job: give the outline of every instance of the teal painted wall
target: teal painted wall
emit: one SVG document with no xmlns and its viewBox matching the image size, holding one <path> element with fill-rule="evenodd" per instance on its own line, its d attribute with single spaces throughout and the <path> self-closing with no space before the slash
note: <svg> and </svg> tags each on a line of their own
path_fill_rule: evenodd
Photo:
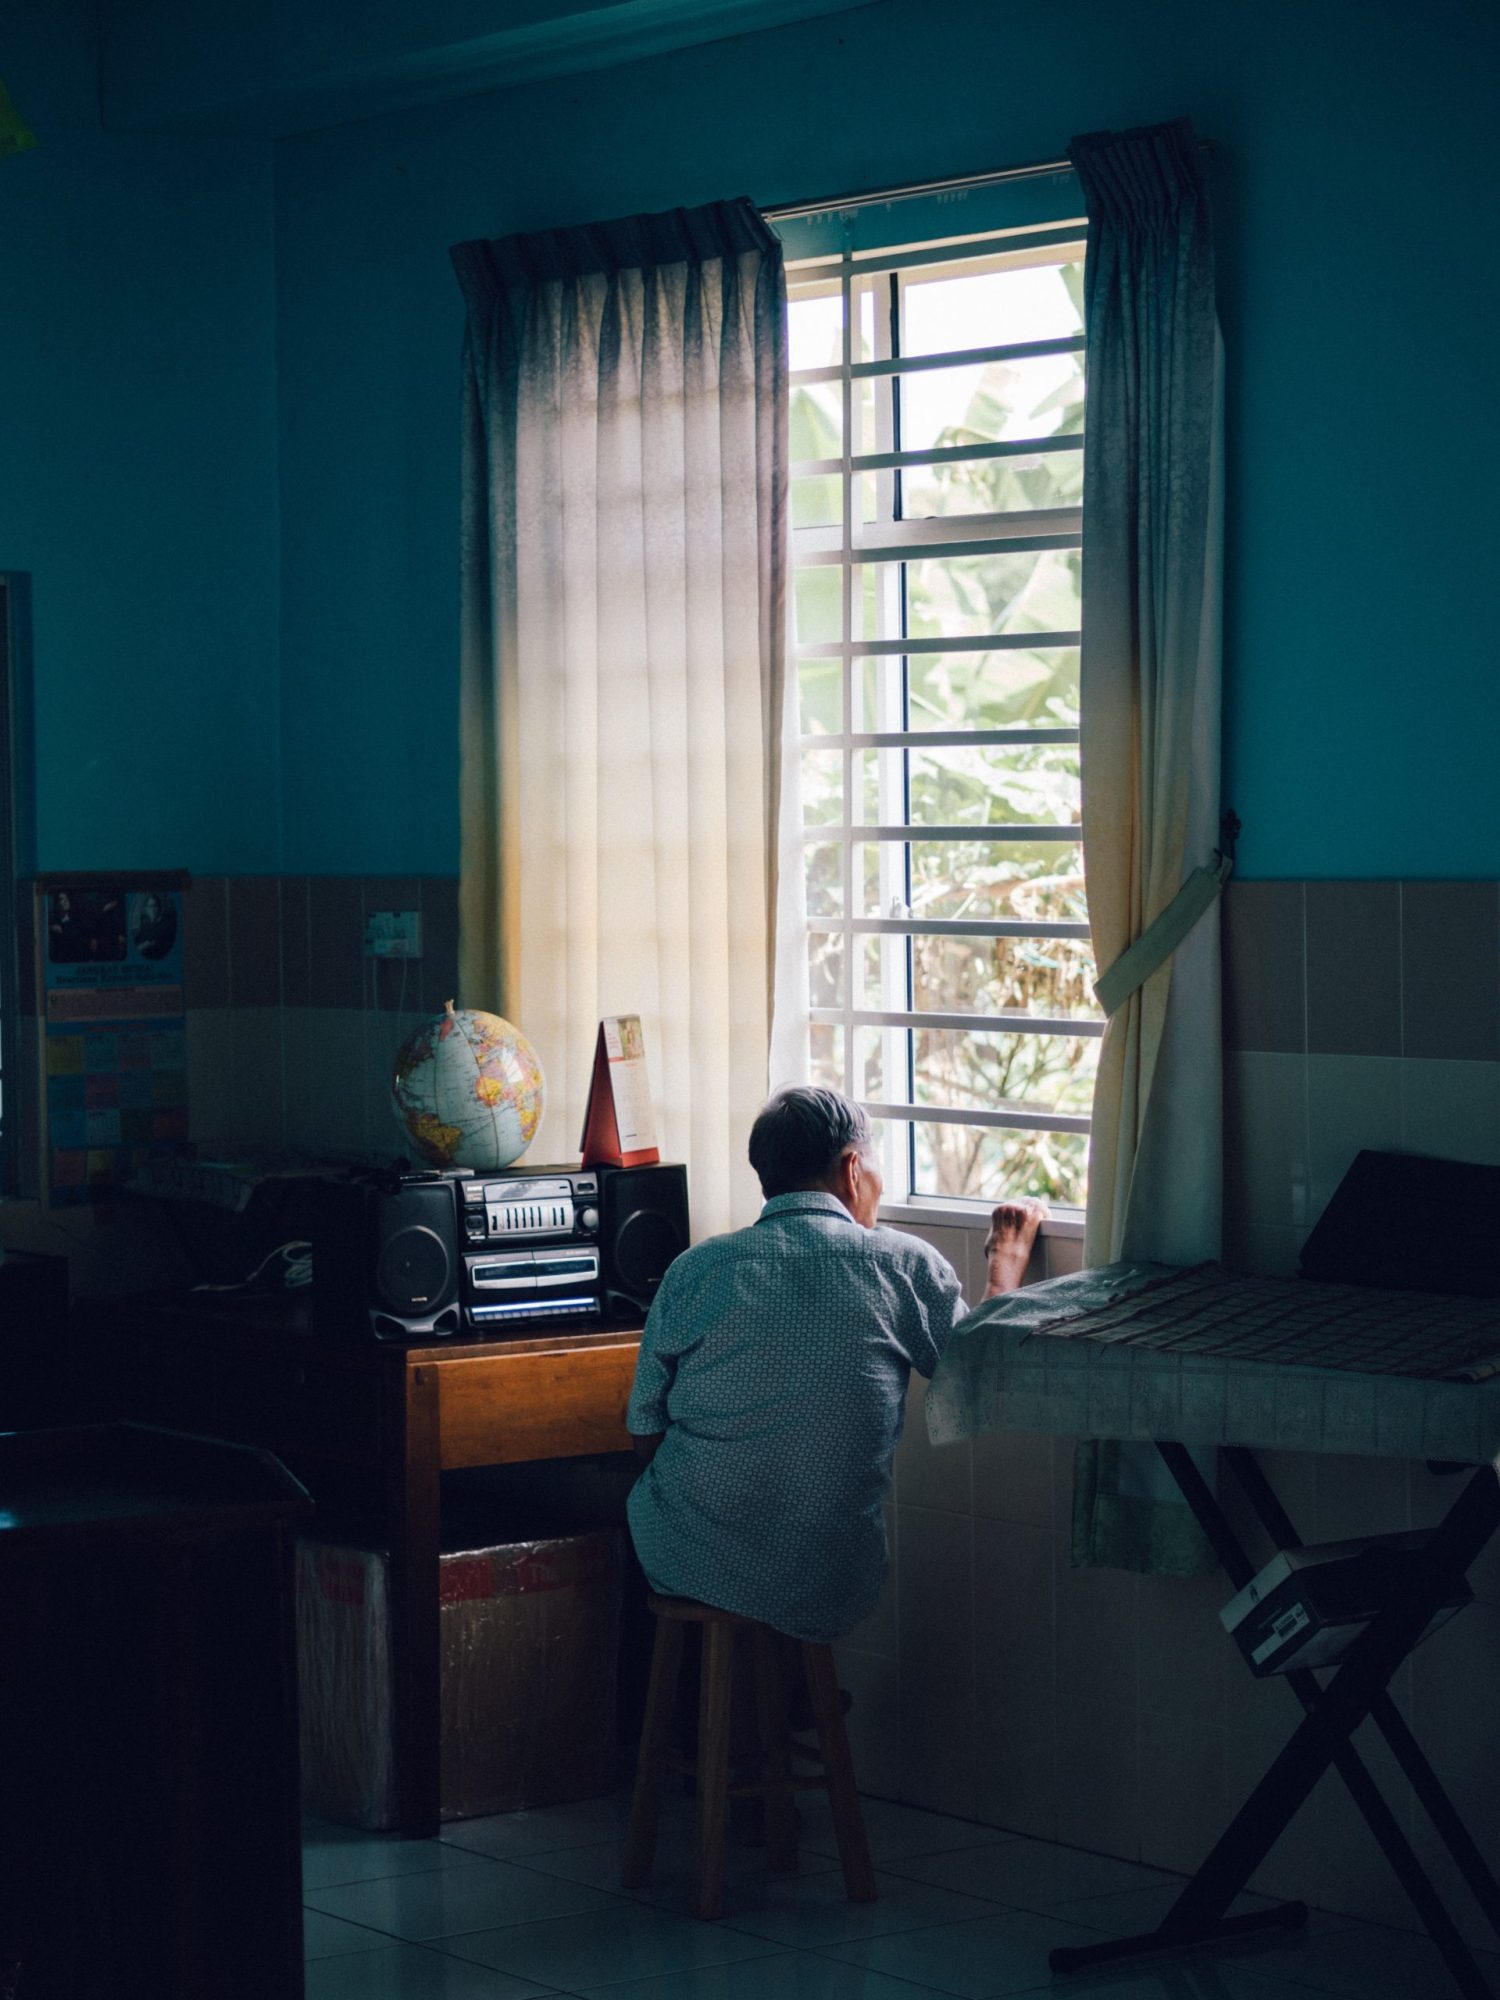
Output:
<svg viewBox="0 0 1500 2000">
<path fill-rule="evenodd" d="M 885 0 L 883 4 L 753 37 L 283 142 L 277 156 L 284 614 L 286 866 L 300 871 L 442 870 L 457 866 L 454 672 L 460 303 L 445 251 L 460 239 L 744 193 L 766 202 L 1058 156 L 1072 132 L 1188 114 L 1215 143 L 1222 309 L 1229 363 L 1226 690 L 1227 793 L 1243 816 L 1242 873 L 1263 878 L 1500 875 L 1493 767 L 1500 714 L 1488 593 L 1500 427 L 1490 383 L 1498 278 L 1477 226 L 1493 207 L 1497 10 L 1461 0 L 1416 7 L 1351 0 Z"/>
<path fill-rule="evenodd" d="M 45 870 L 184 866 L 199 872 L 272 870 L 280 864 L 272 149 L 256 142 L 109 134 L 100 129 L 92 0 L 19 0 L 5 9 L 0 71 L 40 141 L 36 150 L 0 160 L 0 466 L 0 567 L 32 572 L 36 742 L 36 863 Z"/>
</svg>

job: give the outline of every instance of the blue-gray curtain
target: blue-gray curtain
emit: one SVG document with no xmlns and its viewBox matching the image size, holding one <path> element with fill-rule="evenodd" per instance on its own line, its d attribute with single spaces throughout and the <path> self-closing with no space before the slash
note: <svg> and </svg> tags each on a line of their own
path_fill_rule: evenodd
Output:
<svg viewBox="0 0 1500 2000">
<path fill-rule="evenodd" d="M 1082 595 L 1083 833 L 1091 931 L 1108 1018 L 1093 1113 L 1085 1258 L 1093 1266 L 1125 1258 L 1191 1264 L 1220 1254 L 1222 1141 L 1218 918 L 1221 469 L 1221 381 L 1210 213 L 1199 145 L 1186 119 L 1148 129 L 1075 138 L 1068 150 L 1085 192 L 1090 232 L 1085 278 L 1087 384 Z M 1082 1444 L 1075 1479 L 1074 1560 L 1189 1575 L 1213 1566 L 1193 1518 L 1149 1448 Z M 1173 926 L 1186 932 L 1152 970 L 1150 951 L 1124 956 L 1152 928 Z"/>
</svg>

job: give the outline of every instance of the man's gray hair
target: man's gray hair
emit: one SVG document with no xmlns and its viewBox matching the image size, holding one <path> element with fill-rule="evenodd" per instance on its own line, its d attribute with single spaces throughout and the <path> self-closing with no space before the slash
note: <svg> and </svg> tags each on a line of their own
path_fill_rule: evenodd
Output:
<svg viewBox="0 0 1500 2000">
<path fill-rule="evenodd" d="M 873 1144 L 873 1130 L 864 1109 L 831 1089 L 790 1085 L 774 1093 L 757 1116 L 749 1137 L 749 1160 L 759 1178 L 765 1198 L 826 1184 L 832 1177 L 842 1154 L 851 1145 L 865 1153 Z"/>
</svg>

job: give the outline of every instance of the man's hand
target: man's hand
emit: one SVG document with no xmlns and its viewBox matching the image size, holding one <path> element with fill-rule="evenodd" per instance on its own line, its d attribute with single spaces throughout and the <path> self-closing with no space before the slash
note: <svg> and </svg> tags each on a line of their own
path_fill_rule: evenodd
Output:
<svg viewBox="0 0 1500 2000">
<path fill-rule="evenodd" d="M 1001 1203 L 993 1209 L 989 1233 L 986 1238 L 987 1286 L 982 1298 L 988 1299 L 1020 1287 L 1030 1258 L 1040 1224 L 1050 1213 L 1044 1202 L 1032 1199 L 1020 1199 Z"/>
<path fill-rule="evenodd" d="M 665 1435 L 665 1431 L 646 1435 L 635 1434 L 632 1439 L 634 1451 L 642 1470 L 651 1462 Z"/>
</svg>

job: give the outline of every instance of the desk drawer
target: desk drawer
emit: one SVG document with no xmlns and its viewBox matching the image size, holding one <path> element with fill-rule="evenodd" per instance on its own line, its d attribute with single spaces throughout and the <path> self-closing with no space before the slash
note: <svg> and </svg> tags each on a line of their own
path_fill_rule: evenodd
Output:
<svg viewBox="0 0 1500 2000">
<path fill-rule="evenodd" d="M 636 1365 L 638 1338 L 626 1342 L 560 1351 L 496 1351 L 484 1356 L 456 1356 L 438 1369 L 440 1461 L 445 1469 L 627 1451 L 632 1447 L 624 1419 Z"/>
</svg>

